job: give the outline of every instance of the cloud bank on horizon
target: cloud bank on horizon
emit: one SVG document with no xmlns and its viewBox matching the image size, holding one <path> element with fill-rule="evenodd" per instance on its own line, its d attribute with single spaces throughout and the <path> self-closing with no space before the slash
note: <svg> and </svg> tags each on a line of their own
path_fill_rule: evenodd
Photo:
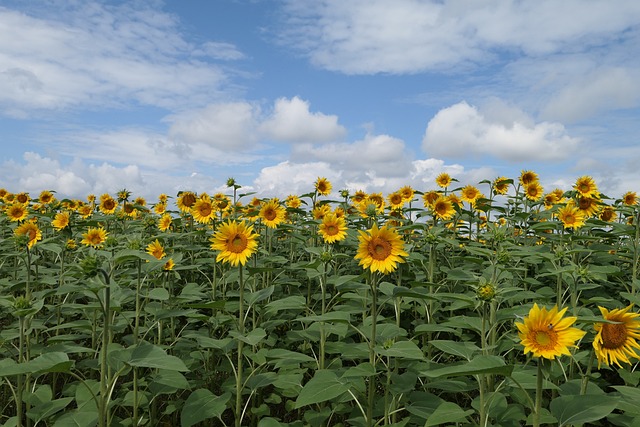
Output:
<svg viewBox="0 0 640 427">
<path fill-rule="evenodd" d="M 545 185 L 567 187 L 580 175 L 593 175 L 602 191 L 616 197 L 628 190 L 640 190 L 638 131 L 640 88 L 640 3 L 621 0 L 539 2 L 400 0 L 390 3 L 383 0 L 241 0 L 227 4 L 204 2 L 195 3 L 96 1 L 75 2 L 38 0 L 31 2 L 7 1 L 0 9 L 0 121 L 3 144 L 0 173 L 0 185 L 12 191 L 54 190 L 63 196 L 80 198 L 126 188 L 147 198 L 189 190 L 200 192 L 225 191 L 226 177 L 234 177 L 244 188 L 269 197 L 308 192 L 319 175 L 329 178 L 337 189 L 391 192 L 406 184 L 421 190 L 433 189 L 435 176 L 446 170 L 463 183 L 514 175 L 524 168 L 538 170 Z"/>
</svg>

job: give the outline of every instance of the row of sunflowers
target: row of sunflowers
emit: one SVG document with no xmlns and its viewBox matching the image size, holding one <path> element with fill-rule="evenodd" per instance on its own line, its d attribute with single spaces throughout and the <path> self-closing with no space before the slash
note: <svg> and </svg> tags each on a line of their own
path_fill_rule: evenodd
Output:
<svg viewBox="0 0 640 427">
<path fill-rule="evenodd" d="M 420 191 L 407 185 L 388 195 L 345 190 L 334 191 L 327 178 L 317 178 L 310 193 L 279 198 L 257 198 L 229 178 L 227 195 L 182 191 L 174 198 L 162 193 L 152 205 L 126 190 L 81 200 L 56 198 L 54 191 L 42 191 L 38 197 L 0 189 L 2 270 L 0 280 L 0 346 L 0 401 L 3 425 L 245 425 L 490 425 L 555 424 L 630 425 L 640 420 L 640 411 L 633 403 L 640 378 L 634 367 L 640 357 L 640 314 L 636 312 L 640 239 L 638 196 L 633 190 L 613 199 L 601 193 L 591 176 L 579 177 L 571 188 L 545 192 L 535 171 L 523 171 L 517 179 L 502 177 L 462 187 L 447 173 L 439 174 L 432 189 Z"/>
</svg>

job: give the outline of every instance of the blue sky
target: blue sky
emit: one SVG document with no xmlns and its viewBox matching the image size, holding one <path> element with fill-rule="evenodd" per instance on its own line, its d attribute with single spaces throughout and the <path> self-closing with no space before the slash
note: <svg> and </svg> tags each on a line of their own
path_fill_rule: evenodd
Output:
<svg viewBox="0 0 640 427">
<path fill-rule="evenodd" d="M 614 198 L 629 190 L 640 191 L 640 131 L 640 2 L 621 0 L 460 1 L 442 0 L 198 0 L 180 1 L 4 0 L 0 4 L 0 185 L 12 192 L 54 190 L 62 197 L 83 197 L 126 189 L 152 200 L 160 193 L 173 195 L 182 190 L 213 193 L 224 190 L 227 177 L 234 177 L 245 189 L 266 197 L 309 192 L 318 176 L 330 178 L 335 188 L 389 193 L 408 183 L 418 190 L 434 189 L 434 178 L 444 170 L 465 184 L 504 175 L 516 178 L 524 168 L 539 172 L 545 190 L 570 187 L 578 176 L 592 175 L 604 193 Z"/>
</svg>

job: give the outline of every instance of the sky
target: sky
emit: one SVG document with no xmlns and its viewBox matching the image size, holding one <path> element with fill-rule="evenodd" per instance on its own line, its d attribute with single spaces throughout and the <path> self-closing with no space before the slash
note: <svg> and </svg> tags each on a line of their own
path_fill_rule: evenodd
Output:
<svg viewBox="0 0 640 427">
<path fill-rule="evenodd" d="M 504 176 L 517 179 L 522 170 L 536 170 L 546 191 L 559 187 L 568 191 L 579 176 L 592 175 L 602 193 L 615 199 L 627 191 L 640 191 L 640 2 L 624 0 L 145 0 L 114 1 L 74 0 L 0 0 L 0 186 L 11 192 L 53 190 L 59 198 L 80 198 L 126 189 L 152 202 L 161 193 L 175 196 L 179 191 L 228 192 L 226 181 L 232 176 L 244 191 L 264 198 L 309 193 L 317 177 L 327 177 L 335 188 L 388 194 L 407 184 L 421 191 L 435 189 L 435 176 L 445 171 L 465 185 Z"/>
</svg>

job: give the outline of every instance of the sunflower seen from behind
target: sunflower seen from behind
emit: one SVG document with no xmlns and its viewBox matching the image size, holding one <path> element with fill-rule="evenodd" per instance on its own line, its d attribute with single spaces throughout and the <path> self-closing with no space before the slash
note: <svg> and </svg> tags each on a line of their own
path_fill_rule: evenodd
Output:
<svg viewBox="0 0 640 427">
<path fill-rule="evenodd" d="M 257 239 L 258 235 L 254 233 L 252 225 L 248 225 L 243 221 L 238 222 L 234 220 L 230 220 L 218 226 L 218 229 L 211 238 L 211 249 L 219 252 L 215 261 L 232 264 L 232 266 L 245 265 L 248 259 L 256 252 L 258 245 Z"/>
<path fill-rule="evenodd" d="M 551 310 L 547 310 L 545 306 L 541 308 L 535 303 L 521 323 L 517 322 L 515 323 L 521 343 L 524 347 L 524 354 L 531 353 L 535 357 L 539 357 L 550 359 L 564 355 L 571 355 L 569 348 L 576 347 L 576 341 L 580 340 L 585 334 L 585 332 L 572 326 L 578 318 L 571 316 L 564 318 L 567 308 L 558 311 L 558 307 L 554 306 Z"/>
<path fill-rule="evenodd" d="M 593 347 L 598 360 L 598 368 L 601 364 L 622 366 L 620 362 L 630 364 L 632 358 L 639 359 L 640 356 L 636 350 L 640 350 L 640 345 L 637 341 L 640 337 L 640 314 L 631 312 L 632 304 L 625 308 L 609 310 L 600 306 L 598 307 L 601 313 L 603 318 L 609 322 L 617 322 L 615 323 L 597 323 L 593 325 L 597 333 L 593 343 Z"/>
<path fill-rule="evenodd" d="M 359 265 L 373 272 L 388 273 L 392 272 L 397 268 L 397 264 L 405 262 L 404 257 L 408 257 L 408 253 L 404 250 L 404 243 L 400 236 L 394 229 L 390 228 L 386 225 L 380 228 L 375 222 L 371 229 L 367 231 L 359 230 L 359 246 L 355 259 L 360 260 Z"/>
</svg>

